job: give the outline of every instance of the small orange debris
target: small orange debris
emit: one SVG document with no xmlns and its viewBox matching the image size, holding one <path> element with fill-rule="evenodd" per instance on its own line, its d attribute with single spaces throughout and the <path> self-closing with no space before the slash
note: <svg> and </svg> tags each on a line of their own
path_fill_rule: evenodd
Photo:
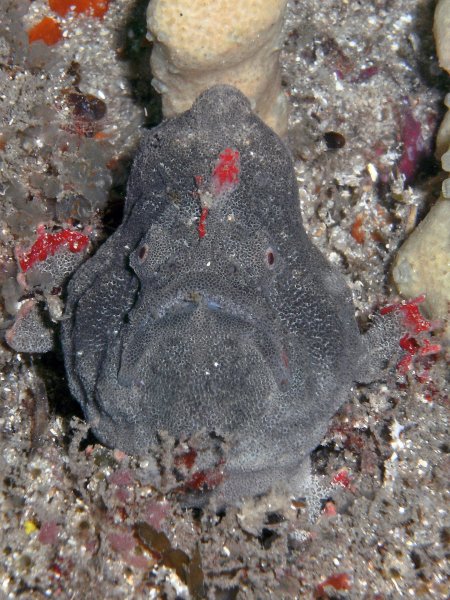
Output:
<svg viewBox="0 0 450 600">
<path fill-rule="evenodd" d="M 62 17 L 66 16 L 70 9 L 73 9 L 76 14 L 84 14 L 99 18 L 103 17 L 109 7 L 109 0 L 49 0 L 49 5 L 50 9 Z"/>
<path fill-rule="evenodd" d="M 327 599 L 331 597 L 327 593 L 327 588 L 334 588 L 334 590 L 350 590 L 352 586 L 351 580 L 350 576 L 346 573 L 338 573 L 330 576 L 323 582 L 317 586 L 315 592 L 314 597 L 317 599 Z"/>
<path fill-rule="evenodd" d="M 100 141 L 107 139 L 111 136 L 110 135 L 104 132 L 100 131 L 94 134 L 93 139 Z"/>
<path fill-rule="evenodd" d="M 31 28 L 28 32 L 28 38 L 30 44 L 37 41 L 42 41 L 49 46 L 54 45 L 62 39 L 62 32 L 59 23 L 50 17 L 44 17 L 43 19 Z"/>
<path fill-rule="evenodd" d="M 352 237 L 356 240 L 357 243 L 362 244 L 365 240 L 365 235 L 363 230 L 362 229 L 363 222 L 364 218 L 362 214 L 360 214 L 356 216 L 356 217 L 351 229 L 351 233 Z"/>
</svg>

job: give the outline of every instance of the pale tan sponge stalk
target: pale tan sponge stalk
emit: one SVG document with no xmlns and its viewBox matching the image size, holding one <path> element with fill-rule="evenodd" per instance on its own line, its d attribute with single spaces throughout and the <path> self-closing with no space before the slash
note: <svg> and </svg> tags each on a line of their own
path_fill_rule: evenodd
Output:
<svg viewBox="0 0 450 600">
<path fill-rule="evenodd" d="M 436 50 L 441 68 L 450 73 L 450 0 L 439 0 L 435 10 L 433 30 L 436 43 Z M 448 110 L 441 125 L 437 135 L 436 146 L 436 152 L 437 158 L 441 158 L 442 154 L 448 150 L 450 143 L 450 110 Z M 448 93 L 444 104 L 449 108 L 450 100 Z"/>
<path fill-rule="evenodd" d="M 436 48 L 440 66 L 443 69 L 450 73 L 450 0 L 439 0 L 435 10 L 433 30 L 436 43 Z"/>
<path fill-rule="evenodd" d="M 283 18 L 288 0 L 151 0 L 147 12 L 148 37 L 154 42 L 151 59 L 151 65 L 153 77 L 152 84 L 162 96 L 162 108 L 165 117 L 172 117 L 188 110 L 200 93 L 215 84 L 224 83 L 237 87 L 248 97 L 256 113 L 281 136 L 287 131 L 287 101 L 281 87 L 279 56 L 282 39 Z"/>
</svg>

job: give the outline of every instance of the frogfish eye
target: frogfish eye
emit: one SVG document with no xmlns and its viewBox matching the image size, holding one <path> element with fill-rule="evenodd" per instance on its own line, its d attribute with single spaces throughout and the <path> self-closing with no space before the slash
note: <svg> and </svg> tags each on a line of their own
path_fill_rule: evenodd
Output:
<svg viewBox="0 0 450 600">
<path fill-rule="evenodd" d="M 149 252 L 149 248 L 147 244 L 143 244 L 139 249 L 137 255 L 138 253 L 138 259 L 141 264 L 145 261 L 147 257 Z"/>
<path fill-rule="evenodd" d="M 273 251 L 272 248 L 268 248 L 266 251 L 266 258 L 267 264 L 270 268 L 271 267 L 274 265 L 275 261 L 275 256 Z"/>
</svg>

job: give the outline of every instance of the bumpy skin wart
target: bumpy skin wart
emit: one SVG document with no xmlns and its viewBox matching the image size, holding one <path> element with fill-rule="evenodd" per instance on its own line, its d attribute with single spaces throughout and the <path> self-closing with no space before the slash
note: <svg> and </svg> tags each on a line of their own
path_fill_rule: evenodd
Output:
<svg viewBox="0 0 450 600">
<path fill-rule="evenodd" d="M 232 439 L 231 452 L 227 460 L 222 495 L 226 498 L 261 493 L 280 479 L 295 489 L 298 467 L 324 435 L 330 418 L 348 397 L 353 381 L 370 379 L 377 353 L 372 346 L 370 355 L 355 322 L 352 301 L 342 275 L 332 268 L 307 238 L 301 220 L 296 180 L 289 152 L 277 136 L 252 113 L 245 97 L 232 87 L 219 86 L 206 91 L 188 112 L 145 133 L 131 173 L 123 223 L 96 254 L 79 268 L 68 287 L 68 318 L 63 325 L 62 342 L 70 385 L 97 437 L 107 445 L 132 453 L 142 453 L 156 440 L 157 432 L 163 430 L 177 437 L 202 430 Z M 219 185 L 217 171 L 224 150 L 240 158 L 233 165 L 239 172 L 232 183 Z M 209 211 L 202 218 L 206 234 L 200 234 L 199 219 L 206 205 Z M 372 338 L 386 344 L 380 331 Z"/>
</svg>

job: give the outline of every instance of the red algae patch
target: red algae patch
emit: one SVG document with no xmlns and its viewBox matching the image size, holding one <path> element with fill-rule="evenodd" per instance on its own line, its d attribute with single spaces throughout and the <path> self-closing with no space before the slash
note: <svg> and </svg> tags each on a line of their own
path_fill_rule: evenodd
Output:
<svg viewBox="0 0 450 600">
<path fill-rule="evenodd" d="M 72 8 L 76 14 L 84 14 L 99 18 L 103 17 L 109 8 L 109 0 L 49 0 L 49 5 L 50 9 L 60 16 L 65 17 Z"/>
<path fill-rule="evenodd" d="M 434 324 L 430 321 L 424 318 L 420 312 L 419 305 L 425 301 L 425 294 L 409 301 L 385 306 L 379 311 L 383 316 L 392 312 L 397 312 L 401 313 L 404 326 L 407 328 L 407 332 L 400 340 L 400 346 L 407 353 L 397 365 L 397 369 L 400 374 L 404 375 L 408 372 L 412 365 L 414 356 L 422 357 L 434 354 L 438 354 L 442 349 L 440 344 L 432 344 L 430 340 L 426 338 L 420 338 L 420 334 L 427 333 L 433 330 Z"/>
<path fill-rule="evenodd" d="M 346 573 L 338 573 L 330 576 L 323 582 L 317 586 L 314 596 L 317 599 L 325 599 L 333 597 L 333 592 L 339 590 L 351 590 L 351 581 L 350 576 Z M 329 595 L 327 592 L 327 589 L 331 590 Z"/>
<path fill-rule="evenodd" d="M 345 469 L 341 469 L 333 478 L 331 482 L 332 486 L 340 486 L 346 489 L 349 489 L 351 485 L 351 481 L 347 470 Z"/>
<path fill-rule="evenodd" d="M 85 235 L 79 232 L 65 229 L 55 233 L 46 233 L 42 230 L 38 230 L 38 238 L 29 250 L 18 257 L 19 264 L 23 272 L 27 271 L 37 263 L 46 260 L 49 256 L 53 256 L 57 250 L 64 246 L 68 247 L 69 251 L 73 253 L 79 252 L 85 249 L 89 242 L 89 238 Z"/>
<path fill-rule="evenodd" d="M 32 27 L 28 32 L 28 37 L 30 44 L 38 41 L 42 41 L 49 46 L 54 45 L 62 40 L 62 32 L 59 24 L 53 18 L 46 16 L 39 22 Z"/>
</svg>

